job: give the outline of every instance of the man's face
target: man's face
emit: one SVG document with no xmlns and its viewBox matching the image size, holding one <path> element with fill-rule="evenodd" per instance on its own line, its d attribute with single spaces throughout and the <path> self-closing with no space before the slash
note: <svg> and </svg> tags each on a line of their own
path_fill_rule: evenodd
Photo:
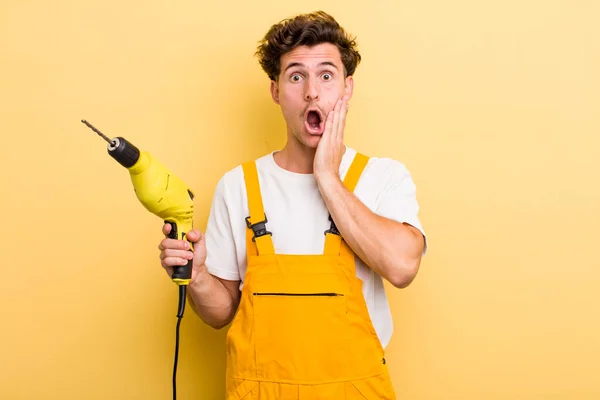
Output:
<svg viewBox="0 0 600 400">
<path fill-rule="evenodd" d="M 345 77 L 343 65 L 339 51 L 336 46 L 330 43 L 323 43 L 312 47 L 302 46 L 282 56 L 280 73 L 277 81 L 271 83 L 271 91 L 274 101 L 280 106 L 287 125 L 288 141 L 295 140 L 301 145 L 310 148 L 316 148 L 323 132 L 328 113 L 333 109 L 338 99 L 346 95 L 351 98 L 353 87 L 352 77 Z"/>
</svg>

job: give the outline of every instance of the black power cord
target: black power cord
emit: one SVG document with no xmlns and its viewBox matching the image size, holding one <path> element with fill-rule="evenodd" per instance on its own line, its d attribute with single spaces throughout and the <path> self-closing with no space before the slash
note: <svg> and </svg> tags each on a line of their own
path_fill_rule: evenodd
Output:
<svg viewBox="0 0 600 400">
<path fill-rule="evenodd" d="M 178 359 L 179 347 L 179 333 L 181 321 L 184 313 L 186 300 L 186 285 L 179 285 L 179 300 L 177 318 L 178 318 L 176 326 L 176 333 L 174 362 L 172 383 L 173 387 L 173 400 L 176 400 L 176 379 Z"/>
</svg>

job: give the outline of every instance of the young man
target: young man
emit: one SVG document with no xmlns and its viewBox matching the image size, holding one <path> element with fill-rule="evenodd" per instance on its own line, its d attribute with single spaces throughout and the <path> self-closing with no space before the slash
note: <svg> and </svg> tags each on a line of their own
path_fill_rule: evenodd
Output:
<svg viewBox="0 0 600 400">
<path fill-rule="evenodd" d="M 346 114 L 353 91 L 353 74 L 360 60 L 355 43 L 330 15 L 318 12 L 285 20 L 273 26 L 260 44 L 257 54 L 262 67 L 270 78 L 272 98 L 281 108 L 287 127 L 287 142 L 284 148 L 228 171 L 217 185 L 205 236 L 196 229 L 187 235 L 194 244 L 193 255 L 185 242 L 166 238 L 159 244 L 161 264 L 171 276 L 173 267 L 194 259 L 192 280 L 188 290 L 191 306 L 204 322 L 216 328 L 231 325 L 227 335 L 227 399 L 395 399 L 383 351 L 391 336 L 392 323 L 382 278 L 399 288 L 408 286 L 416 275 L 425 246 L 425 238 L 418 216 L 415 186 L 407 169 L 399 162 L 385 158 L 367 157 L 344 145 L 343 138 Z"/>
</svg>

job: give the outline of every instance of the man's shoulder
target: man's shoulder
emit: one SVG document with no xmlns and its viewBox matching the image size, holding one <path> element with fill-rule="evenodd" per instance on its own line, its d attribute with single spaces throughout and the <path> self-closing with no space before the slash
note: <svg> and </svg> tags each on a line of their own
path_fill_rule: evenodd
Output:
<svg viewBox="0 0 600 400">
<path fill-rule="evenodd" d="M 354 154 L 360 153 L 369 158 L 363 174 L 371 179 L 380 180 L 384 180 L 392 178 L 401 178 L 410 175 L 410 172 L 404 162 L 396 158 L 390 156 L 375 154 L 363 153 L 354 149 L 350 149 L 351 151 L 350 157 L 354 158 Z"/>
<path fill-rule="evenodd" d="M 239 187 L 243 186 L 244 182 L 244 178 L 243 165 L 250 162 L 256 163 L 257 167 L 259 169 L 267 163 L 268 158 L 272 156 L 272 153 L 268 153 L 254 159 L 249 159 L 240 163 L 226 171 L 221 177 L 219 181 L 217 186 L 217 190 L 224 190 L 232 188 Z"/>
</svg>

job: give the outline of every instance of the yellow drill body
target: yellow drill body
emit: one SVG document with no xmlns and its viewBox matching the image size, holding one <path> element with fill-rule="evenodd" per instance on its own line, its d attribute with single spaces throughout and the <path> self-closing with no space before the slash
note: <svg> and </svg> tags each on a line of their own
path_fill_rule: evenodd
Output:
<svg viewBox="0 0 600 400">
<path fill-rule="evenodd" d="M 172 173 L 157 159 L 146 152 L 141 152 L 138 161 L 132 166 L 128 168 L 135 193 L 138 199 L 147 210 L 171 224 L 171 232 L 170 237 L 186 241 L 186 235 L 193 227 L 194 207 L 193 200 L 194 194 L 183 181 Z M 190 279 L 185 273 L 175 273 L 172 280 L 180 285 L 189 283 Z M 186 271 L 191 275 L 191 264 L 189 264 L 190 271 Z M 190 247 L 193 251 L 193 246 L 191 242 Z"/>
</svg>

